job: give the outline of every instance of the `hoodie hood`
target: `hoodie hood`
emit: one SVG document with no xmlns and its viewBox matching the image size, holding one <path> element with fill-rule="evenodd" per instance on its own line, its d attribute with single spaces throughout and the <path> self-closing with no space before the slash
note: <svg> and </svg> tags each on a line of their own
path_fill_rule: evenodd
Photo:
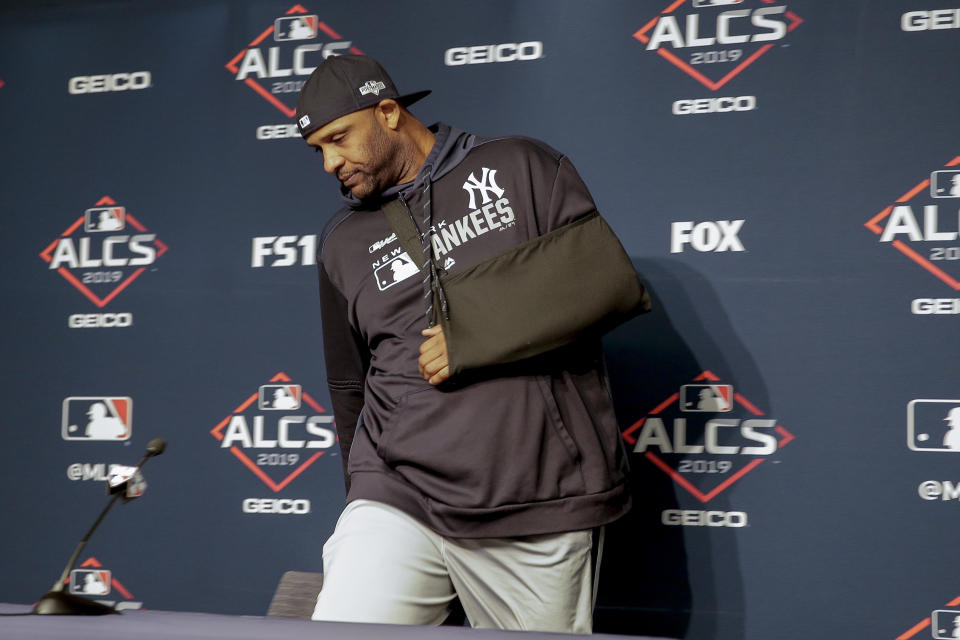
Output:
<svg viewBox="0 0 960 640">
<path fill-rule="evenodd" d="M 435 135 L 434 145 L 415 179 L 412 181 L 393 186 L 379 194 L 363 200 L 354 196 L 352 191 L 340 184 L 340 197 L 350 209 L 362 209 L 379 208 L 379 203 L 394 199 L 400 194 L 406 194 L 411 191 L 423 188 L 427 183 L 436 181 L 455 167 L 461 162 L 476 143 L 476 136 L 442 123 L 436 123 L 427 128 Z"/>
</svg>

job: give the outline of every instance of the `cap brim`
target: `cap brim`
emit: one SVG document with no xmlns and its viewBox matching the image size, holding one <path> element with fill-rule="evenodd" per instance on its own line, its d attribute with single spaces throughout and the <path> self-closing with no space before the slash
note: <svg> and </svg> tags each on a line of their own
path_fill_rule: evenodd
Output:
<svg viewBox="0 0 960 640">
<path fill-rule="evenodd" d="M 433 90 L 425 90 L 397 97 L 395 100 L 403 106 L 406 107 L 416 102 L 430 94 Z"/>
</svg>

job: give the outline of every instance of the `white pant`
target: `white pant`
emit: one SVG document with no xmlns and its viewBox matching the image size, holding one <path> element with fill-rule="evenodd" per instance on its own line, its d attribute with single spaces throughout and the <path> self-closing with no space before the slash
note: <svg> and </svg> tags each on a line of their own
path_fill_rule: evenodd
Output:
<svg viewBox="0 0 960 640">
<path fill-rule="evenodd" d="M 453 599 L 458 596 L 472 627 L 587 633 L 592 631 L 593 580 L 591 563 L 592 531 L 587 531 L 508 538 L 464 539 L 442 537 L 399 510 L 370 500 L 354 500 L 343 510 L 334 533 L 323 547 L 324 581 L 313 616 L 313 620 L 432 625 L 440 624 L 447 616 Z"/>
</svg>

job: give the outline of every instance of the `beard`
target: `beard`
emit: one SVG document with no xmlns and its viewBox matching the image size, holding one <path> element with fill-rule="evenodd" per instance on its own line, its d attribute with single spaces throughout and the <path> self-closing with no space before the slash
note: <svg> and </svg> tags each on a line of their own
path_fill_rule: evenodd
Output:
<svg viewBox="0 0 960 640">
<path fill-rule="evenodd" d="M 379 194 L 396 183 L 397 164 L 400 154 L 399 142 L 392 140 L 379 124 L 374 122 L 369 136 L 361 145 L 362 157 L 367 158 L 365 162 L 352 168 L 349 172 L 342 172 L 338 177 L 345 188 L 349 190 L 356 198 L 365 199 Z M 347 182 L 352 182 L 348 187 Z"/>
</svg>

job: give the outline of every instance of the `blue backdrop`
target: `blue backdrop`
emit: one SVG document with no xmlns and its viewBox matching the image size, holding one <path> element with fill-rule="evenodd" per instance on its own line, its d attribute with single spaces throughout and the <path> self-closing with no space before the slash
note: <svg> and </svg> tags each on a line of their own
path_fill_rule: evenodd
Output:
<svg viewBox="0 0 960 640">
<path fill-rule="evenodd" d="M 634 472 L 635 510 L 609 531 L 596 629 L 686 638 L 951 637 L 960 602 L 953 551 L 960 507 L 960 339 L 960 84 L 960 3 L 956 0 L 603 0 L 357 2 L 105 0 L 97 2 L 7 4 L 0 12 L 0 153 L 2 244 L 3 472 L 0 601 L 32 602 L 46 591 L 104 501 L 103 479 L 111 464 L 134 464 L 151 438 L 166 437 L 169 450 L 145 468 L 149 491 L 111 514 L 80 560 L 85 577 L 95 569 L 119 606 L 262 615 L 283 571 L 321 569 L 321 548 L 342 507 L 343 487 L 323 364 L 314 255 L 317 234 L 339 205 L 334 182 L 290 126 L 295 96 L 310 69 L 324 56 L 358 50 L 382 60 L 402 91 L 434 89 L 413 113 L 485 135 L 519 133 L 543 139 L 572 158 L 654 296 L 655 311 L 615 330 L 606 340 L 618 414 Z"/>
</svg>

